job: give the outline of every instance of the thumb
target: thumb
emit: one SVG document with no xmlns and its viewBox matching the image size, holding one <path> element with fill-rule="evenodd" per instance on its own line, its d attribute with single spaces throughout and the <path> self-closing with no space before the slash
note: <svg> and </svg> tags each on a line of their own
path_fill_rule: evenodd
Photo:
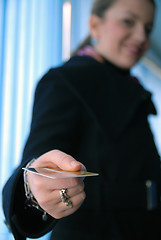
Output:
<svg viewBox="0 0 161 240">
<path fill-rule="evenodd" d="M 51 151 L 46 153 L 39 158 L 41 162 L 42 160 L 43 162 L 44 167 L 50 167 L 52 168 L 57 167 L 65 171 L 77 171 L 81 170 L 83 165 L 79 162 L 77 161 L 71 156 L 61 151 L 57 150 L 53 150 Z"/>
</svg>

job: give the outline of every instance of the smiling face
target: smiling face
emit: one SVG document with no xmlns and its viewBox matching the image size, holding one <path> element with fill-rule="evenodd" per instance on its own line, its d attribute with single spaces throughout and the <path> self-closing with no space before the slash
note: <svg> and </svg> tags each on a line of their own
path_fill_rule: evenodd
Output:
<svg viewBox="0 0 161 240">
<path fill-rule="evenodd" d="M 155 8 L 153 4 L 148 0 L 117 0 L 105 13 L 103 18 L 100 18 L 95 15 L 92 15 L 89 21 L 90 28 L 91 34 L 93 38 L 98 40 L 98 43 L 94 46 L 97 52 L 111 62 L 117 66 L 126 69 L 130 68 L 137 63 L 144 54 L 148 49 L 150 44 L 150 34 L 152 30 L 153 26 L 154 19 L 155 13 Z"/>
</svg>

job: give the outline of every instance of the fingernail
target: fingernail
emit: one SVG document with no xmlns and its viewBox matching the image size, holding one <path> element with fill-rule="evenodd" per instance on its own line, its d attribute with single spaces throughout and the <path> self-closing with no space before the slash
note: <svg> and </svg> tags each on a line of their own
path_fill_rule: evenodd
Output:
<svg viewBox="0 0 161 240">
<path fill-rule="evenodd" d="M 80 165 L 80 163 L 76 161 L 72 161 L 71 164 L 72 167 L 76 167 Z"/>
</svg>

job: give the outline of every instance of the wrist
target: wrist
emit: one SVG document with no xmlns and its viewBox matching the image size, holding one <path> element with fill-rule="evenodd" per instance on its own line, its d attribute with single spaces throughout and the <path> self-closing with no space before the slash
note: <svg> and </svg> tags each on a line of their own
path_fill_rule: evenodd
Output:
<svg viewBox="0 0 161 240">
<path fill-rule="evenodd" d="M 39 204 L 35 198 L 30 188 L 28 181 L 27 174 L 28 176 L 28 171 L 26 170 L 24 170 L 23 179 L 24 177 L 24 186 L 26 198 L 26 202 L 25 203 L 26 207 L 35 208 L 43 213 L 42 218 L 43 221 L 47 221 L 48 218 L 47 215 L 46 211 L 45 211 L 41 208 Z M 33 159 L 26 165 L 26 168 L 32 167 L 31 166 L 36 160 L 37 159 Z"/>
</svg>

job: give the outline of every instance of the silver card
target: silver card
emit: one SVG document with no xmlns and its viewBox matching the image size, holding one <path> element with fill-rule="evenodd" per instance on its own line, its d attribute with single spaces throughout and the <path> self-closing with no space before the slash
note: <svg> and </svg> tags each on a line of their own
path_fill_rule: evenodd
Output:
<svg viewBox="0 0 161 240">
<path fill-rule="evenodd" d="M 51 168 L 21 168 L 24 170 L 29 171 L 35 174 L 45 177 L 53 179 L 64 178 L 87 177 L 97 176 L 99 175 L 98 173 L 94 173 L 85 171 L 76 171 L 78 172 L 64 171 L 59 169 Z"/>
</svg>

